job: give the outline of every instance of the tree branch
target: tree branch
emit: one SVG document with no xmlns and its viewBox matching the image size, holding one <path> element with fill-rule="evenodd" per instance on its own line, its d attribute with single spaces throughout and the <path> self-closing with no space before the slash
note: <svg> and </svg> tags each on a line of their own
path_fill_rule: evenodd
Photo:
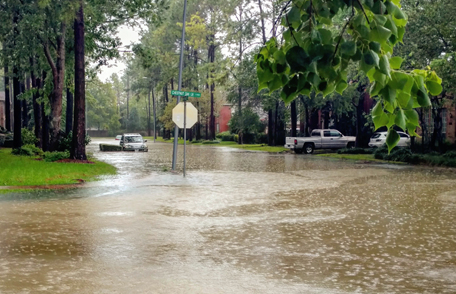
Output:
<svg viewBox="0 0 456 294">
<path fill-rule="evenodd" d="M 369 25 L 370 25 L 370 22 L 365 11 L 363 6 L 360 2 L 359 0 L 356 0 L 360 6 L 362 11 L 363 12 L 366 19 Z"/>
</svg>

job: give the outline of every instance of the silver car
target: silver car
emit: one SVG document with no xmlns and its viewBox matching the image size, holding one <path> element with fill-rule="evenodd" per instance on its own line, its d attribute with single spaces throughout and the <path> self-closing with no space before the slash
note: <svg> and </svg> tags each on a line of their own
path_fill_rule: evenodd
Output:
<svg viewBox="0 0 456 294">
<path fill-rule="evenodd" d="M 148 152 L 148 148 L 147 143 L 146 145 L 147 140 L 143 140 L 142 136 L 140 134 L 136 133 L 129 133 L 127 134 L 123 134 L 121 139 L 120 142 L 120 146 L 122 146 L 124 151 L 139 151 Z"/>
<path fill-rule="evenodd" d="M 382 147 L 386 142 L 387 132 L 377 132 L 372 135 L 372 136 L 368 145 L 370 147 Z M 409 135 L 403 132 L 397 131 L 398 135 L 399 133 L 400 139 L 397 145 L 399 147 L 409 147 L 410 145 L 410 140 L 411 140 Z"/>
</svg>

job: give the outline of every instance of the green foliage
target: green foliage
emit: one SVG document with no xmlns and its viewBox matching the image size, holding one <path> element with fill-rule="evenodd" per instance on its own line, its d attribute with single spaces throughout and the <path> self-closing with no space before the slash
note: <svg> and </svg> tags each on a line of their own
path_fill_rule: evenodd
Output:
<svg viewBox="0 0 456 294">
<path fill-rule="evenodd" d="M 264 130 L 265 126 L 261 122 L 259 116 L 250 108 L 246 108 L 242 110 L 242 116 L 238 112 L 233 115 L 229 123 L 229 127 L 232 133 L 237 133 L 241 132 L 245 135 L 246 134 L 256 134 Z"/>
<path fill-rule="evenodd" d="M 258 90 L 268 88 L 270 92 L 282 88 L 281 97 L 288 104 L 300 94 L 308 95 L 312 92 L 326 96 L 335 91 L 341 93 L 347 86 L 347 69 L 350 63 L 358 63 L 358 71 L 363 71 L 367 76 L 371 84 L 369 92 L 372 97 L 377 96 L 377 104 L 372 113 L 375 129 L 385 126 L 389 129 L 387 144 L 390 151 L 398 142 L 398 137 L 392 126 L 397 126 L 413 135 L 419 124 L 414 108 L 431 106 L 429 95 L 438 95 L 441 91 L 441 79 L 431 69 L 406 71 L 400 70 L 401 61 L 400 57 L 393 57 L 393 48 L 403 40 L 407 18 L 398 1 L 378 0 L 373 1 L 369 0 L 352 1 L 338 0 L 329 1 L 319 0 L 292 0 L 287 3 L 289 9 L 283 9 L 282 24 L 285 28 L 283 35 L 284 42 L 279 44 L 275 38 L 270 39 L 255 57 L 259 82 Z M 346 21 L 342 28 L 334 26 L 333 20 L 337 17 L 343 17 Z"/>
<path fill-rule="evenodd" d="M 232 134 L 228 131 L 226 131 L 224 132 L 218 133 L 216 136 L 217 139 L 223 141 L 234 141 L 234 134 Z"/>
<path fill-rule="evenodd" d="M 53 162 L 64 159 L 68 159 L 70 156 L 70 155 L 69 151 L 65 151 L 61 152 L 59 151 L 55 151 L 57 152 L 45 152 L 43 155 L 43 159 L 47 162 Z"/>
<path fill-rule="evenodd" d="M 370 148 L 369 149 L 365 148 L 343 148 L 345 149 L 340 149 L 336 152 L 339 154 L 373 154 L 374 152 L 374 150 Z"/>
<path fill-rule="evenodd" d="M 66 136 L 62 136 L 61 140 L 59 142 L 58 150 L 61 151 L 69 151 L 71 148 L 72 143 L 72 139 L 73 135 L 71 130 Z M 89 135 L 87 134 L 86 134 L 84 143 L 85 143 L 86 146 L 90 143 L 91 139 Z"/>
<path fill-rule="evenodd" d="M 202 144 L 206 145 L 209 144 L 209 145 L 212 144 L 220 144 L 220 141 L 214 140 L 206 140 L 202 141 Z"/>
<path fill-rule="evenodd" d="M 32 144 L 26 144 L 28 145 L 24 145 L 19 148 L 15 149 L 12 150 L 12 154 L 16 155 L 35 156 L 39 156 L 43 155 L 43 151 L 39 148 Z"/>
<path fill-rule="evenodd" d="M 34 145 L 38 140 L 35 136 L 34 132 L 27 129 L 28 128 L 23 128 L 21 129 L 22 143 L 25 145 Z"/>
</svg>

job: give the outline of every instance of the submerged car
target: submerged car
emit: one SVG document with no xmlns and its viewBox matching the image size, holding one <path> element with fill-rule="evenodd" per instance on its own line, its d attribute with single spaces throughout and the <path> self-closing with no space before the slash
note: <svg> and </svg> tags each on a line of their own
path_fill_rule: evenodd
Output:
<svg viewBox="0 0 456 294">
<path fill-rule="evenodd" d="M 381 147 L 385 144 L 386 144 L 387 132 L 377 132 L 372 135 L 372 136 L 368 145 L 370 147 L 376 148 Z M 397 145 L 395 146 L 402 147 L 408 147 L 410 146 L 410 142 L 411 140 L 409 135 L 403 132 L 397 131 L 399 132 L 397 132 L 400 137 L 400 139 Z"/>
<path fill-rule="evenodd" d="M 120 146 L 122 146 L 124 151 L 139 151 L 148 152 L 148 147 L 145 143 L 148 141 L 144 140 L 140 134 L 136 133 L 129 133 L 127 134 L 123 134 L 120 140 Z"/>
</svg>

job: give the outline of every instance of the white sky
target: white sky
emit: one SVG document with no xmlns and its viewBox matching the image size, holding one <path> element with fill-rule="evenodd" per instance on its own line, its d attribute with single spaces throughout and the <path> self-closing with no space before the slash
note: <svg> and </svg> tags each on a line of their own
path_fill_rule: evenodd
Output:
<svg viewBox="0 0 456 294">
<path fill-rule="evenodd" d="M 109 66 L 102 66 L 98 76 L 101 81 L 106 82 L 113 73 L 117 73 L 119 77 L 121 76 L 123 71 L 126 67 L 125 63 L 120 60 L 112 60 L 109 62 Z M 139 32 L 139 28 L 134 29 L 130 27 L 125 26 L 121 26 L 118 31 L 117 35 L 121 40 L 122 44 L 121 46 L 123 50 L 124 47 L 133 43 L 138 43 L 140 39 Z"/>
</svg>

